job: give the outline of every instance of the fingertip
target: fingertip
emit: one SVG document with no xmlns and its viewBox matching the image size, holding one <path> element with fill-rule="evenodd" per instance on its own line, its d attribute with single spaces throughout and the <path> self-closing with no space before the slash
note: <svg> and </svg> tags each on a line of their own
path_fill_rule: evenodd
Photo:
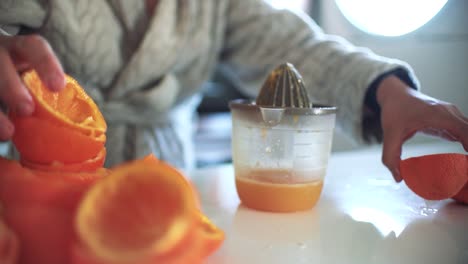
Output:
<svg viewBox="0 0 468 264">
<path fill-rule="evenodd" d="M 25 101 L 27 102 L 22 102 L 18 104 L 15 110 L 15 114 L 17 114 L 21 116 L 26 116 L 31 115 L 34 111 L 34 103 L 29 101 Z"/>
<path fill-rule="evenodd" d="M 12 123 L 11 122 L 6 120 L 5 122 L 1 122 L 0 125 L 0 140 L 3 141 L 9 140 L 13 135 L 14 131 L 14 127 Z"/>
<path fill-rule="evenodd" d="M 400 161 L 400 157 L 399 153 L 397 154 L 388 152 L 388 149 L 386 152 L 384 149 L 384 152 L 382 156 L 382 163 L 391 171 L 396 181 L 399 176 L 399 169 L 398 171 Z"/>
<path fill-rule="evenodd" d="M 468 152 L 468 137 L 465 137 L 460 140 L 460 141 L 465 151 Z"/>
<path fill-rule="evenodd" d="M 58 72 L 54 73 L 48 74 L 45 80 L 46 85 L 51 91 L 55 91 L 56 92 L 60 91 L 65 87 L 66 83 L 65 74 L 62 72 Z"/>
<path fill-rule="evenodd" d="M 403 179 L 400 174 L 400 173 L 399 169 L 394 168 L 390 170 L 392 171 L 391 172 L 394 179 L 396 183 L 400 183 Z"/>
</svg>

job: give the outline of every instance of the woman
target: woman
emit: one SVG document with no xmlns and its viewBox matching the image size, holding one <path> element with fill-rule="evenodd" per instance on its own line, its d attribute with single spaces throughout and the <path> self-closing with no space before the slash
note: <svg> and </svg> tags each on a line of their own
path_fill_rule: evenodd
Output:
<svg viewBox="0 0 468 264">
<path fill-rule="evenodd" d="M 326 35 L 306 15 L 297 15 L 285 10 L 277 10 L 260 0 L 158 0 L 137 1 L 115 0 L 78 1 L 66 0 L 9 0 L 0 2 L 0 25 L 4 34 L 0 38 L 0 99 L 12 111 L 27 115 L 34 110 L 33 101 L 19 80 L 17 72 L 29 68 L 35 68 L 51 90 L 60 90 L 64 83 L 63 69 L 78 80 L 98 103 L 108 123 L 108 166 L 152 152 L 179 167 L 190 167 L 194 158 L 190 134 L 191 117 L 197 104 L 201 86 L 218 67 L 235 76 L 242 91 L 254 97 L 266 76 L 274 67 L 286 61 L 293 63 L 302 74 L 313 101 L 335 105 L 340 109 L 337 117 L 339 125 L 359 142 L 383 141 L 383 162 L 391 171 L 396 181 L 401 181 L 398 171 L 402 143 L 419 130 L 461 142 L 468 151 L 468 121 L 455 106 L 429 97 L 418 91 L 418 83 L 409 65 L 401 61 L 380 57 L 365 49 L 357 48 L 340 38 Z M 0 138 L 7 141 L 15 129 L 4 114 L 0 114 Z"/>
</svg>

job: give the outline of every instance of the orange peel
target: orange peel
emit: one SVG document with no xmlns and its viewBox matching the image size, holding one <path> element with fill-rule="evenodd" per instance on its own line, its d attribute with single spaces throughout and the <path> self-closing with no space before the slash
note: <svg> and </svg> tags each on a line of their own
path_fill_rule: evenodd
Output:
<svg viewBox="0 0 468 264">
<path fill-rule="evenodd" d="M 10 117 L 15 127 L 15 131 L 12 140 L 22 159 L 32 163 L 46 164 L 55 162 L 59 162 L 64 164 L 85 162 L 97 156 L 105 145 L 107 125 L 98 107 L 79 84 L 71 77 L 66 74 L 66 87 L 60 92 L 52 92 L 44 85 L 35 71 L 31 69 L 20 76 L 35 102 L 35 109 L 31 116 L 19 116 L 11 112 Z"/>
<path fill-rule="evenodd" d="M 97 156 L 91 159 L 87 160 L 83 162 L 75 163 L 70 163 L 66 164 L 59 162 L 55 161 L 51 163 L 44 164 L 31 162 L 23 159 L 20 161 L 23 166 L 30 169 L 38 171 L 57 172 L 67 173 L 70 172 L 93 172 L 103 167 L 105 161 L 106 153 L 106 149 L 102 147 L 102 149 Z"/>
<path fill-rule="evenodd" d="M 193 222 L 192 213 L 196 208 L 193 193 L 185 178 L 165 163 L 151 164 L 142 160 L 138 160 L 114 168 L 109 176 L 96 183 L 85 195 L 78 209 L 75 224 L 79 240 L 96 257 L 105 261 L 118 261 L 134 263 L 139 260 L 162 254 L 169 251 L 179 243 L 190 229 Z"/>
<path fill-rule="evenodd" d="M 35 70 L 30 70 L 25 72 L 21 76 L 24 84 L 30 92 L 36 102 L 35 111 L 32 115 L 44 120 L 49 120 L 61 126 L 65 126 L 89 136 L 98 136 L 105 133 L 107 128 L 106 122 L 97 105 L 75 79 L 66 74 L 66 85 L 64 89 L 59 92 L 52 92 L 46 87 Z"/>
<path fill-rule="evenodd" d="M 428 200 L 441 200 L 451 198 L 459 192 L 468 181 L 468 172 L 466 155 L 455 153 L 444 153 L 442 154 L 435 154 L 409 158 L 404 160 L 400 164 L 400 173 L 406 184 L 412 191 L 421 197 Z"/>
</svg>

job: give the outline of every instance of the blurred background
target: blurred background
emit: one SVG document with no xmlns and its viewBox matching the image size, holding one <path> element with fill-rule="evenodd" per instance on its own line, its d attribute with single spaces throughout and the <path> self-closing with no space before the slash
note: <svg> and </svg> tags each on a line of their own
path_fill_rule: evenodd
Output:
<svg viewBox="0 0 468 264">
<path fill-rule="evenodd" d="M 340 35 L 355 45 L 367 47 L 380 55 L 401 59 L 412 65 L 421 83 L 422 90 L 429 95 L 456 104 L 464 114 L 468 116 L 468 26 L 468 1 L 464 0 L 266 0 L 277 8 L 285 8 L 308 13 L 323 29 L 326 33 Z M 205 96 L 198 110 L 200 114 L 199 124 L 195 142 L 196 142 L 198 165 L 205 166 L 210 164 L 230 161 L 230 115 L 227 106 L 228 100 L 243 97 L 234 91 L 221 79 L 215 79 L 205 87 Z M 333 151 L 345 151 L 365 147 L 354 145 L 338 128 L 333 139 Z M 405 144 L 411 144 L 439 140 L 434 138 L 418 134 Z"/>
<path fill-rule="evenodd" d="M 464 114 L 468 115 L 468 1 L 464 0 L 266 0 L 277 8 L 284 8 L 309 14 L 326 33 L 340 35 L 356 45 L 367 47 L 381 55 L 400 59 L 408 62 L 414 69 L 421 83 L 422 90 L 429 95 L 456 104 Z M 230 100 L 243 97 L 220 76 L 216 76 L 213 80 L 205 85 L 203 101 L 198 109 L 199 116 L 195 138 L 197 161 L 199 167 L 231 161 L 231 121 L 228 106 Z M 346 151 L 366 146 L 355 146 L 338 128 L 333 139 L 333 152 Z M 405 144 L 409 144 L 440 139 L 417 135 Z M 5 153 L 5 145 L 0 143 L 0 155 Z"/>
</svg>

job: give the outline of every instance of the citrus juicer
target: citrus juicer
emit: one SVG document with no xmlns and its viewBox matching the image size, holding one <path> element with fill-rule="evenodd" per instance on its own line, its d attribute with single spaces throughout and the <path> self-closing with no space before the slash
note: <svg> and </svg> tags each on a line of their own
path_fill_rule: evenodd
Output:
<svg viewBox="0 0 468 264">
<path fill-rule="evenodd" d="M 234 100 L 229 103 L 232 116 L 232 152 L 237 191 L 241 200 L 245 205 L 257 209 L 271 211 L 295 211 L 310 208 L 315 204 L 321 191 L 330 153 L 335 123 L 336 107 L 316 104 L 311 103 L 302 77 L 295 67 L 289 63 L 284 63 L 272 71 L 264 83 L 257 97 L 255 102 L 246 100 Z M 305 186 L 316 186 L 315 191 L 310 188 L 305 193 L 298 190 Z"/>
</svg>

